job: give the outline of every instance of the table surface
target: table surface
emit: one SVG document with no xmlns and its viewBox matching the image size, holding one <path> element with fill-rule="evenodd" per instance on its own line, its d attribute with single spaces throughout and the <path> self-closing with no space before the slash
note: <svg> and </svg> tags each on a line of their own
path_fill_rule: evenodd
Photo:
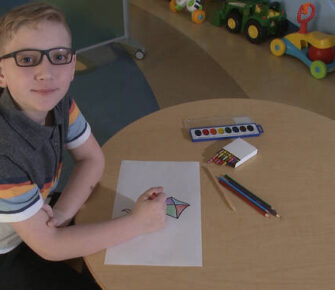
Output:
<svg viewBox="0 0 335 290">
<path fill-rule="evenodd" d="M 104 265 L 105 250 L 84 258 L 90 270 L 97 281 L 104 289 L 218 289 L 286 289 L 298 290 L 332 289 L 335 284 L 335 230 L 334 226 L 335 216 L 335 181 L 333 167 L 335 163 L 335 122 L 330 119 L 300 108 L 272 102 L 246 99 L 215 99 L 182 104 L 158 111 L 134 122 L 120 131 L 102 147 L 106 158 L 106 169 L 101 181 L 91 197 L 77 215 L 76 222 L 81 223 L 101 221 L 111 217 L 121 159 L 122 160 L 172 161 L 199 161 L 202 166 L 218 149 L 231 141 L 226 139 L 207 142 L 191 142 L 188 132 L 184 127 L 184 120 L 214 116 L 222 116 L 226 118 L 241 116 L 248 116 L 255 122 L 263 126 L 264 132 L 260 137 L 252 137 L 245 139 L 258 148 L 258 154 L 237 168 L 216 165 L 212 167 L 215 174 L 227 174 L 274 206 L 283 219 L 266 218 L 232 194 L 227 192 L 238 212 L 234 212 L 229 209 L 205 170 L 201 168 L 202 243 L 203 251 L 203 267 L 168 267 Z"/>
</svg>

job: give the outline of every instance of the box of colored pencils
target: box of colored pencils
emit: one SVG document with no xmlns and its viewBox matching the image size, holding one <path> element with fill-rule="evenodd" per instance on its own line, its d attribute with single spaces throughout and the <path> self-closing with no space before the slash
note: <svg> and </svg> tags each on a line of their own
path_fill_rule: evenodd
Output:
<svg viewBox="0 0 335 290">
<path fill-rule="evenodd" d="M 240 138 L 233 141 L 219 150 L 213 157 L 208 160 L 209 163 L 213 162 L 218 165 L 225 165 L 233 167 L 238 167 L 252 157 L 256 155 L 258 151 L 257 148 Z"/>
</svg>

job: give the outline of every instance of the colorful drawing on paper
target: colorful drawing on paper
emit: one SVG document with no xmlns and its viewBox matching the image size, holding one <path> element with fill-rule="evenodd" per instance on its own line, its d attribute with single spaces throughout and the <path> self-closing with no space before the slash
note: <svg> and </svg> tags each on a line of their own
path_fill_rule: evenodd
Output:
<svg viewBox="0 0 335 290">
<path fill-rule="evenodd" d="M 166 203 L 167 207 L 166 208 L 166 214 L 171 217 L 178 219 L 182 213 L 186 208 L 190 206 L 191 205 L 187 203 L 179 200 L 171 196 L 166 199 Z M 131 209 L 127 208 L 126 208 L 121 211 L 128 214 L 131 213 Z"/>
<path fill-rule="evenodd" d="M 166 199 L 167 209 L 166 207 L 167 215 L 169 216 L 178 219 L 182 213 L 186 208 L 190 206 L 188 203 L 178 200 L 172 196 Z"/>
</svg>

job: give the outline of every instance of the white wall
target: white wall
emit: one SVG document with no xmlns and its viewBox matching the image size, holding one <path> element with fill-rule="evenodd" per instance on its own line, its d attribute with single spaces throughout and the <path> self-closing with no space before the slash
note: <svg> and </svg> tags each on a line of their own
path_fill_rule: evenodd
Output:
<svg viewBox="0 0 335 290">
<path fill-rule="evenodd" d="M 335 34 L 335 0 L 276 0 L 276 1 L 284 3 L 285 8 L 287 15 L 288 20 L 296 25 L 300 27 L 299 23 L 297 21 L 297 15 L 300 5 L 307 2 L 311 2 L 315 6 L 316 10 L 315 16 L 308 24 L 308 31 L 310 32 L 314 30 L 318 30 L 326 33 Z M 274 2 L 273 0 L 270 2 Z"/>
</svg>

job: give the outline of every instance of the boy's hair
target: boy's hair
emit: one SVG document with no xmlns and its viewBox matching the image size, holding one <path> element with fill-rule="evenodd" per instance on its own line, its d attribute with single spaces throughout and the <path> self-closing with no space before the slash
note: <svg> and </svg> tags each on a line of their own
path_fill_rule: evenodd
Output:
<svg viewBox="0 0 335 290">
<path fill-rule="evenodd" d="M 25 4 L 17 7 L 11 10 L 4 15 L 0 19 L 0 56 L 4 53 L 3 48 L 6 43 L 13 38 L 18 29 L 23 25 L 35 25 L 44 20 L 52 21 L 62 23 L 69 35 L 70 40 L 71 42 L 71 32 L 64 15 L 62 11 L 58 8 L 47 3 L 37 2 L 33 2 L 31 3 Z"/>
</svg>

